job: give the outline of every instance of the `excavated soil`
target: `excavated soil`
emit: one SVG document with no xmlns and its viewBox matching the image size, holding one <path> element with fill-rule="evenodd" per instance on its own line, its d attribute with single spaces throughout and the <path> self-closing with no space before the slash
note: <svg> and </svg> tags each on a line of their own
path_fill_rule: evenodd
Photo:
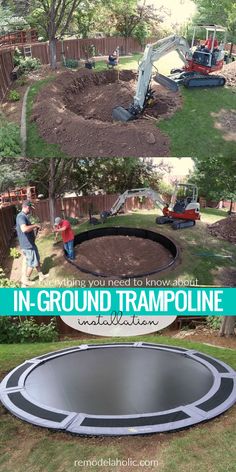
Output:
<svg viewBox="0 0 236 472">
<path fill-rule="evenodd" d="M 225 219 L 223 219 L 213 224 L 208 226 L 209 231 L 211 235 L 221 239 L 223 239 L 236 244 L 236 216 L 230 216 Z"/>
<path fill-rule="evenodd" d="M 225 77 L 227 86 L 230 86 L 235 87 L 236 85 L 236 61 L 233 62 L 224 66 L 223 71 L 219 74 Z"/>
<path fill-rule="evenodd" d="M 215 127 L 223 132 L 223 138 L 227 141 L 236 141 L 236 110 L 232 109 L 231 110 L 225 109 L 221 109 L 219 113 L 212 113 L 212 115 L 215 119 Z"/>
<path fill-rule="evenodd" d="M 160 244 L 150 240 L 136 237 L 122 236 L 106 236 L 83 242 L 78 248 L 77 253 L 77 262 L 81 268 L 89 271 L 111 276 L 134 276 L 143 273 L 149 273 L 169 264 L 174 259 L 169 251 Z"/>
<path fill-rule="evenodd" d="M 153 87 L 156 97 L 153 107 L 146 110 L 145 114 L 137 120 L 128 123 L 112 122 L 112 109 L 116 106 L 128 107 L 132 103 L 135 92 L 136 82 L 136 74 L 129 70 L 119 71 L 111 70 L 103 72 L 95 72 L 86 69 L 75 72 L 69 71 L 61 74 L 55 80 L 40 91 L 33 109 L 31 120 L 36 123 L 41 137 L 47 142 L 58 145 L 64 154 L 74 157 L 144 157 L 159 156 L 164 157 L 170 155 L 169 144 L 169 138 L 156 127 L 154 120 L 172 115 L 176 110 L 182 106 L 182 101 L 180 93 L 171 92 L 156 84 Z"/>
</svg>

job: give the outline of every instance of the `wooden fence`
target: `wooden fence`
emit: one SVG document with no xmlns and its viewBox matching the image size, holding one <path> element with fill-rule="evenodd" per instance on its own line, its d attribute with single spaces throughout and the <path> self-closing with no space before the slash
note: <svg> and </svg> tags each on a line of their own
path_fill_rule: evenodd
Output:
<svg viewBox="0 0 236 472">
<path fill-rule="evenodd" d="M 1 51 L 0 49 L 0 102 L 4 97 L 11 84 L 11 80 L 10 75 L 14 67 L 13 64 L 13 51 L 11 50 L 5 50 Z"/>
<path fill-rule="evenodd" d="M 91 210 L 94 215 L 99 215 L 103 210 L 108 210 L 112 207 L 119 195 L 120 194 L 109 194 L 107 195 L 95 195 L 78 197 L 57 199 L 56 204 L 55 212 L 57 216 L 65 217 L 80 218 L 89 216 L 89 210 Z M 50 221 L 49 204 L 48 199 L 34 203 L 35 209 L 33 210 L 33 214 L 38 217 L 41 222 L 46 222 Z M 143 200 L 143 203 L 138 197 L 134 198 L 134 197 L 127 200 L 124 206 L 124 211 L 130 211 L 134 209 L 152 209 L 154 206 L 152 201 L 148 199 Z"/>
<path fill-rule="evenodd" d="M 9 207 L 1 208 L 0 211 L 0 267 L 8 253 L 14 233 L 15 220 L 16 208 L 13 206 L 7 206 Z"/>
<path fill-rule="evenodd" d="M 88 217 L 90 208 L 92 211 L 93 215 L 99 214 L 104 210 L 109 210 L 117 199 L 118 194 L 113 194 L 109 195 L 98 195 L 70 198 L 56 199 L 56 216 L 77 218 Z M 15 217 L 17 211 L 15 206 L 7 206 L 0 209 L 0 267 L 7 255 L 8 255 L 15 229 Z M 50 222 L 49 203 L 48 199 L 42 201 L 34 202 L 35 209 L 32 211 L 33 215 L 38 217 L 41 223 Z M 130 198 L 126 203 L 124 207 L 124 211 L 129 211 L 135 209 L 149 209 L 153 208 L 153 202 L 147 199 L 145 199 L 143 203 L 137 198 Z"/>
<path fill-rule="evenodd" d="M 227 200 L 218 201 L 214 201 L 206 200 L 205 198 L 201 197 L 199 199 L 200 207 L 203 208 L 212 208 L 221 209 L 225 209 L 229 210 L 231 205 L 231 202 Z M 236 202 L 233 202 L 232 209 L 233 212 L 236 212 Z"/>
<path fill-rule="evenodd" d="M 74 39 L 57 42 L 57 62 L 62 62 L 62 54 L 64 54 L 66 59 L 74 59 L 78 60 L 87 58 L 90 46 L 94 46 L 96 54 L 102 56 L 107 55 L 118 46 L 120 47 L 120 54 L 123 55 L 127 51 L 130 53 L 141 52 L 142 48 L 136 39 L 130 38 L 126 39 L 121 37 L 108 37 L 110 38 L 88 39 Z M 40 60 L 41 64 L 45 65 L 49 64 L 49 46 L 48 42 L 36 42 L 29 44 L 20 44 L 9 47 L 0 47 L 0 101 L 3 99 L 12 82 L 10 76 L 13 69 L 13 58 L 14 50 L 16 47 L 21 50 L 24 55 L 24 47 L 29 46 L 31 47 L 31 51 L 32 57 Z"/>
<path fill-rule="evenodd" d="M 67 59 L 86 59 L 91 53 L 91 47 L 93 47 L 96 56 L 102 56 L 107 55 L 111 52 L 119 45 L 120 54 L 142 52 L 143 48 L 137 40 L 133 38 L 113 37 L 108 37 L 106 38 L 76 39 L 70 39 L 62 41 L 57 40 L 56 54 L 57 52 L 57 62 L 62 61 L 62 54 L 64 54 Z M 31 46 L 31 53 L 33 58 L 38 58 L 42 64 L 49 64 L 49 42 L 33 42 L 35 43 L 19 44 L 11 47 L 13 52 L 16 47 L 24 53 L 24 47 Z M 0 52 L 4 53 L 6 49 L 2 46 Z"/>
</svg>

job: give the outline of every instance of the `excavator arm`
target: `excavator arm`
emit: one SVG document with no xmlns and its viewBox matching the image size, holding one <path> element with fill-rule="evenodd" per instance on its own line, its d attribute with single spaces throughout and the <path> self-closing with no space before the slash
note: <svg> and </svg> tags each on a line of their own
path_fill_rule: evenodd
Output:
<svg viewBox="0 0 236 472">
<path fill-rule="evenodd" d="M 122 107 L 117 107 L 113 109 L 112 118 L 117 121 L 128 121 L 136 118 L 143 110 L 148 100 L 152 95 L 150 84 L 152 76 L 153 63 L 172 51 L 176 50 L 185 64 L 187 61 L 185 56 L 191 57 L 192 53 L 187 42 L 184 37 L 182 37 L 175 35 L 173 35 L 160 40 L 152 44 L 147 44 L 141 61 L 138 70 L 138 78 L 135 96 L 133 102 L 127 110 Z M 163 85 L 176 91 L 178 89 L 178 85 L 171 79 L 160 74 L 156 74 L 155 80 Z"/>
<path fill-rule="evenodd" d="M 186 56 L 191 57 L 192 53 L 187 42 L 184 37 L 173 35 L 166 38 L 160 40 L 152 44 L 148 44 L 145 49 L 143 57 L 138 69 L 138 80 L 136 89 L 136 93 L 134 99 L 134 106 L 138 108 L 141 112 L 145 104 L 147 92 L 149 88 L 152 75 L 153 64 L 157 61 L 162 57 L 173 51 L 177 51 L 181 59 L 185 64 L 187 63 Z M 164 78 L 167 79 L 166 84 L 164 84 L 162 79 L 161 83 L 175 90 L 178 88 L 177 84 L 169 78 Z M 158 81 L 158 76 L 161 74 L 157 74 L 155 80 Z"/>
<path fill-rule="evenodd" d="M 134 197 L 146 197 L 150 199 L 159 207 L 164 208 L 162 207 L 167 205 L 166 204 L 159 193 L 150 188 L 141 188 L 137 189 L 133 189 L 125 191 L 122 195 L 120 195 L 112 207 L 109 212 L 109 216 L 113 216 L 119 212 L 119 211 L 125 203 L 127 199 Z"/>
</svg>

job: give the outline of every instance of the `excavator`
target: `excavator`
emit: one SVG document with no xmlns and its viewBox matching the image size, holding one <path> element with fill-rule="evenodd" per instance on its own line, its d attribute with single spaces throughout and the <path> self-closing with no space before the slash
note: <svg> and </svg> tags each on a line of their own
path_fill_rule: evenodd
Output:
<svg viewBox="0 0 236 472">
<path fill-rule="evenodd" d="M 114 121 L 118 121 L 127 122 L 136 119 L 142 114 L 145 109 L 154 100 L 154 92 L 151 87 L 152 71 L 155 62 L 172 51 L 176 51 L 184 64 L 183 69 L 172 69 L 171 75 L 167 77 L 158 72 L 152 80 L 175 92 L 178 90 L 179 83 L 188 88 L 225 86 L 225 78 L 211 73 L 219 71 L 223 68 L 225 52 L 224 50 L 226 39 L 226 28 L 216 25 L 198 25 L 194 28 L 191 46 L 191 48 L 184 37 L 173 35 L 169 36 L 154 43 L 146 45 L 143 56 L 138 68 L 138 77 L 135 95 L 133 101 L 127 109 L 120 106 L 113 108 L 112 117 Z M 196 49 L 194 46 L 197 26 L 206 30 L 206 40 L 210 45 L 210 49 L 200 45 Z M 224 40 L 218 45 L 216 38 L 217 32 L 224 33 Z"/>
<path fill-rule="evenodd" d="M 134 197 L 146 197 L 150 199 L 162 210 L 163 216 L 157 217 L 155 222 L 158 224 L 165 224 L 169 223 L 174 230 L 190 227 L 195 225 L 196 220 L 200 220 L 200 206 L 198 202 L 198 190 L 195 184 L 177 184 L 172 196 L 170 205 L 166 203 L 158 192 L 150 188 L 143 188 L 127 190 L 121 195 L 118 198 L 109 211 L 103 211 L 100 216 L 102 221 L 105 222 L 108 217 L 116 215 L 121 210 L 127 199 Z"/>
</svg>

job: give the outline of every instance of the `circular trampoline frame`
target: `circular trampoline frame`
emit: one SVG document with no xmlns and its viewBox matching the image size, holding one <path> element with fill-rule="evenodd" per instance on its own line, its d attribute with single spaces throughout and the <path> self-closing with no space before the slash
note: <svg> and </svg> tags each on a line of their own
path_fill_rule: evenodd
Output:
<svg viewBox="0 0 236 472">
<path fill-rule="evenodd" d="M 142 272 L 131 275 L 112 275 L 91 270 L 81 267 L 80 264 L 73 260 L 68 259 L 66 256 L 66 252 L 64 250 L 64 254 L 67 261 L 73 265 L 82 272 L 90 274 L 95 276 L 106 277 L 116 277 L 122 279 L 129 279 L 148 276 L 165 270 L 172 266 L 175 262 L 178 257 L 179 253 L 178 249 L 175 243 L 169 238 L 159 233 L 145 229 L 140 228 L 126 227 L 119 227 L 114 226 L 112 227 L 108 227 L 98 228 L 91 230 L 75 235 L 74 242 L 74 246 L 78 245 L 86 241 L 101 237 L 112 236 L 125 236 L 136 237 L 145 239 L 149 239 L 160 244 L 168 250 L 171 254 L 173 258 L 170 262 L 154 270 L 146 272 Z"/>
<path fill-rule="evenodd" d="M 183 348 L 147 343 L 138 342 L 134 343 L 125 343 L 82 345 L 42 355 L 26 361 L 10 372 L 3 380 L 0 386 L 0 399 L 5 407 L 14 415 L 26 421 L 35 425 L 82 435 L 92 435 L 113 436 L 145 434 L 178 430 L 213 418 L 228 410 L 236 401 L 236 372 L 226 364 L 212 357 L 193 350 L 188 350 Z M 64 411 L 38 403 L 28 394 L 25 385 L 27 377 L 33 369 L 54 358 L 77 352 L 85 352 L 93 349 L 96 363 L 96 349 L 108 349 L 117 347 L 159 350 L 173 353 L 204 365 L 211 372 L 213 380 L 211 388 L 203 397 L 192 403 L 169 410 L 142 414 L 122 415 L 92 415 L 81 412 Z"/>
</svg>

